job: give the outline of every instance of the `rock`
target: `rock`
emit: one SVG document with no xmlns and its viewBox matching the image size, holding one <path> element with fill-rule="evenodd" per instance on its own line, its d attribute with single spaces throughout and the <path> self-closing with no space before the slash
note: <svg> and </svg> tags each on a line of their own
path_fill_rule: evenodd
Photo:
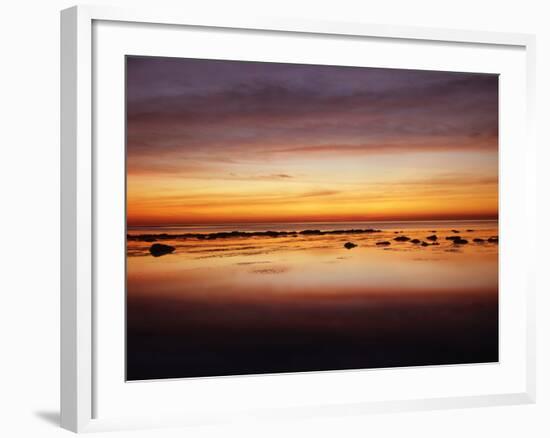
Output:
<svg viewBox="0 0 550 438">
<path fill-rule="evenodd" d="M 425 247 L 428 246 L 430 245 L 426 242 L 424 240 L 423 242 L 422 240 L 421 246 Z"/>
<path fill-rule="evenodd" d="M 487 241 L 491 243 L 498 243 L 499 241 L 499 240 L 498 236 L 493 236 L 487 239 Z"/>
<path fill-rule="evenodd" d="M 387 241 L 379 241 L 381 242 L 376 242 L 376 245 L 379 246 L 386 246 L 391 245 L 391 242 Z"/>
<path fill-rule="evenodd" d="M 426 239 L 432 241 L 437 241 L 438 237 L 435 235 L 429 235 L 431 236 L 427 236 Z"/>
<path fill-rule="evenodd" d="M 175 247 L 168 245 L 155 243 L 149 248 L 150 252 L 154 257 L 158 257 L 164 255 L 169 254 L 175 251 Z"/>
<path fill-rule="evenodd" d="M 412 239 L 410 242 L 414 244 L 418 244 L 422 242 L 420 240 L 415 238 L 416 239 Z"/>
<path fill-rule="evenodd" d="M 466 232 L 472 232 L 475 230 L 471 229 L 467 229 Z"/>
<path fill-rule="evenodd" d="M 458 230 L 452 229 L 454 230 L 450 230 L 454 233 L 460 233 L 460 231 Z"/>
<path fill-rule="evenodd" d="M 351 242 L 346 242 L 344 245 L 345 248 L 349 250 L 350 249 L 357 247 L 357 245 Z"/>
<path fill-rule="evenodd" d="M 431 246 L 432 244 L 432 246 L 435 245 L 440 245 L 440 243 L 438 242 L 432 242 Z"/>
<path fill-rule="evenodd" d="M 411 240 L 409 237 L 405 236 L 399 236 L 393 239 L 394 241 L 405 242 Z"/>
<path fill-rule="evenodd" d="M 320 235 L 324 234 L 320 231 L 322 230 L 304 230 L 299 232 L 301 233 L 299 234 L 306 235 Z"/>
<path fill-rule="evenodd" d="M 459 238 L 461 239 L 456 239 L 452 242 L 455 244 L 458 244 L 463 245 L 461 244 L 466 244 L 469 242 L 465 239 Z"/>
<path fill-rule="evenodd" d="M 483 239 L 479 238 L 475 238 L 474 237 L 473 242 L 479 243 L 483 243 L 486 241 Z"/>
<path fill-rule="evenodd" d="M 447 236 L 446 239 L 451 241 L 455 244 L 467 244 L 468 242 L 468 241 L 462 238 L 460 237 L 462 236 Z"/>
<path fill-rule="evenodd" d="M 453 241 L 457 240 L 460 240 L 461 238 L 461 236 L 448 236 L 444 239 Z"/>
</svg>

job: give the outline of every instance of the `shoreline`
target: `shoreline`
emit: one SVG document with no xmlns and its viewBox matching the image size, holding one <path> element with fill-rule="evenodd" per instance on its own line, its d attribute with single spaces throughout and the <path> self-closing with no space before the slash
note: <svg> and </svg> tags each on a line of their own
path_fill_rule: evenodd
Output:
<svg viewBox="0 0 550 438">
<path fill-rule="evenodd" d="M 425 244 L 425 242 L 418 239 L 412 239 L 406 236 L 407 232 L 403 230 L 397 231 L 368 228 L 366 229 L 321 230 L 317 229 L 307 229 L 299 231 L 227 231 L 207 233 L 183 233 L 173 234 L 163 233 L 127 234 L 126 239 L 128 241 L 151 243 L 164 240 L 188 239 L 209 240 L 236 238 L 263 237 L 277 238 L 280 237 L 299 237 L 333 235 L 353 235 L 386 233 L 390 232 L 396 236 L 391 240 L 406 242 Z M 426 237 L 433 245 L 441 237 L 454 243 L 469 243 L 460 234 L 464 233 L 476 243 L 481 243 L 487 241 L 484 239 L 476 238 L 472 234 L 479 230 L 472 229 L 460 230 L 453 229 L 451 230 L 430 230 L 431 236 Z M 486 239 L 490 243 L 498 243 L 498 235 Z M 441 235 L 452 233 L 452 235 L 443 236 Z M 378 243 L 383 244 L 389 244 L 389 242 Z M 437 232 L 441 236 L 436 236 Z"/>
</svg>

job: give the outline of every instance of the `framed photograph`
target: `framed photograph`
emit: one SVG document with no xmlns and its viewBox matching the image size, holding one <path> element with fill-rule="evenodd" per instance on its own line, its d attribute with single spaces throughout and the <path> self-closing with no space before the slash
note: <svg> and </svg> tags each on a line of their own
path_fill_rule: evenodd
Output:
<svg viewBox="0 0 550 438">
<path fill-rule="evenodd" d="M 62 101 L 62 426 L 75 432 L 313 416 L 526 403 L 535 401 L 533 248 L 535 223 L 534 150 L 532 135 L 534 37 L 527 35 L 268 18 L 199 16 L 153 10 L 141 11 L 79 6 L 61 11 Z"/>
</svg>

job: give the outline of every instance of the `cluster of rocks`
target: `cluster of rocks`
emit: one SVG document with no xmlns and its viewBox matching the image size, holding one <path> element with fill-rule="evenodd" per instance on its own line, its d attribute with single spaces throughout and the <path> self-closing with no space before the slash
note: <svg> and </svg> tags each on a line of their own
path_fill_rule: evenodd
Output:
<svg viewBox="0 0 550 438">
<path fill-rule="evenodd" d="M 375 229 L 358 229 L 336 230 L 325 231 L 314 229 L 299 231 L 267 231 L 249 232 L 239 231 L 208 233 L 209 234 L 197 233 L 171 234 L 164 233 L 160 234 L 126 235 L 129 241 L 155 242 L 158 240 L 168 239 L 195 238 L 202 240 L 210 240 L 222 238 L 241 237 L 296 237 L 300 235 L 330 235 L 353 234 L 376 233 L 381 232 L 381 230 Z M 416 238 L 412 239 L 405 235 L 400 235 L 392 239 L 397 242 L 409 242 L 415 245 L 419 245 L 424 247 L 428 246 L 439 245 L 437 234 L 433 234 L 426 237 L 427 242 Z M 149 249 L 150 253 L 156 257 L 172 253 L 176 248 L 172 246 L 158 243 L 154 243 Z M 464 245 L 470 242 L 459 235 L 453 236 L 446 236 L 445 239 L 451 241 L 456 245 Z M 492 236 L 487 239 L 478 238 L 474 238 L 472 242 L 479 243 L 498 243 L 498 236 Z M 343 245 L 347 249 L 357 248 L 357 244 L 348 241 Z M 391 241 L 380 241 L 375 243 L 378 246 L 387 246 L 391 245 Z M 451 230 L 454 234 L 460 234 L 459 230 Z M 467 229 L 466 232 L 473 232 L 474 230 Z M 396 231 L 395 233 L 399 234 L 403 231 Z M 436 233 L 432 229 L 431 233 Z"/>
<path fill-rule="evenodd" d="M 492 236 L 487 239 L 477 238 L 471 239 L 475 243 L 495 243 L 495 244 L 499 242 L 498 236 Z M 454 242 L 452 243 L 459 244 L 465 244 L 470 243 L 465 239 L 460 236 L 449 236 L 445 238 Z"/>
<path fill-rule="evenodd" d="M 473 238 L 473 242 L 478 243 L 495 243 L 495 244 L 499 242 L 499 240 L 498 236 L 492 236 L 487 239 L 477 238 Z"/>
<path fill-rule="evenodd" d="M 127 234 L 127 241 L 149 242 L 154 244 L 149 249 L 150 253 L 156 257 L 169 254 L 175 251 L 175 247 L 159 243 L 152 243 L 160 240 L 172 240 L 194 238 L 201 240 L 209 240 L 242 237 L 297 237 L 301 235 L 306 236 L 312 236 L 354 234 L 377 233 L 382 231 L 378 229 L 356 229 L 330 230 L 326 231 L 315 229 L 307 229 L 300 231 L 250 231 L 252 232 L 239 231 L 208 233 L 194 233 L 172 234 L 160 233 L 162 234 L 147 234 L 135 235 Z M 352 242 L 348 242 L 343 246 L 349 249 L 358 246 Z"/>
<path fill-rule="evenodd" d="M 438 240 L 438 236 L 434 234 L 433 235 L 427 236 L 426 240 L 430 241 L 431 243 L 417 239 L 412 239 L 407 236 L 403 235 L 394 238 L 393 240 L 399 242 L 409 242 L 415 244 L 423 246 L 435 245 L 439 245 Z M 468 244 L 470 242 L 466 239 L 465 239 L 459 235 L 449 236 L 445 237 L 445 241 L 446 240 L 452 241 L 453 244 L 460 245 Z M 491 236 L 487 240 L 479 238 L 474 238 L 472 242 L 481 243 L 498 243 L 498 236 Z M 461 233 L 457 230 L 451 230 L 451 232 L 456 233 Z M 469 230 L 466 232 L 473 232 L 474 230 Z M 383 244 L 390 244 L 390 242 L 386 242 Z M 383 243 L 380 242 L 376 245 Z"/>
<path fill-rule="evenodd" d="M 467 244 L 469 243 L 468 240 L 464 239 L 460 236 L 449 236 L 444 239 L 452 241 L 453 243 L 458 245 L 463 244 Z"/>
<path fill-rule="evenodd" d="M 422 246 L 424 247 L 432 245 L 438 245 L 440 244 L 436 242 L 437 240 L 437 236 L 433 235 L 432 236 L 428 236 L 426 239 L 431 241 L 433 243 L 429 243 L 425 241 L 416 238 L 412 239 L 407 236 L 402 235 L 404 236 L 399 236 L 393 239 L 394 241 L 401 242 L 409 242 L 413 244 Z"/>
<path fill-rule="evenodd" d="M 249 232 L 243 231 L 219 232 L 211 233 L 196 233 L 168 234 L 164 233 L 158 234 L 127 235 L 127 241 L 155 242 L 161 240 L 168 240 L 194 238 L 202 240 L 210 240 L 227 238 L 246 237 L 296 237 L 300 235 L 331 235 L 354 234 L 377 233 L 382 231 L 378 229 L 358 229 L 330 230 L 326 231 L 315 229 L 308 229 L 301 231 L 253 231 Z"/>
</svg>

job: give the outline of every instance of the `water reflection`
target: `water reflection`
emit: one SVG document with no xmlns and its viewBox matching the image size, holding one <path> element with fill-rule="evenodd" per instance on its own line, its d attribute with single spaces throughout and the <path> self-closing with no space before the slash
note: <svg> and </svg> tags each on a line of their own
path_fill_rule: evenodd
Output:
<svg viewBox="0 0 550 438">
<path fill-rule="evenodd" d="M 162 243 L 176 247 L 174 253 L 155 258 L 149 255 L 150 242 L 128 240 L 127 317 L 128 330 L 127 373 L 129 379 L 138 379 L 416 365 L 498 361 L 498 243 L 473 243 L 473 238 L 487 239 L 498 234 L 497 224 L 430 223 L 384 230 L 378 233 L 350 235 L 314 235 L 291 237 L 241 237 L 207 240 L 192 238 L 163 238 Z M 424 241 L 435 230 L 439 245 L 422 246 L 409 242 L 395 242 L 394 237 L 404 235 Z M 451 229 L 458 229 L 469 244 L 458 245 L 444 238 L 454 234 Z M 350 250 L 343 246 L 350 241 L 358 245 Z M 391 246 L 376 246 L 379 241 L 391 241 Z M 130 230 L 135 234 L 143 234 L 145 230 Z"/>
</svg>

